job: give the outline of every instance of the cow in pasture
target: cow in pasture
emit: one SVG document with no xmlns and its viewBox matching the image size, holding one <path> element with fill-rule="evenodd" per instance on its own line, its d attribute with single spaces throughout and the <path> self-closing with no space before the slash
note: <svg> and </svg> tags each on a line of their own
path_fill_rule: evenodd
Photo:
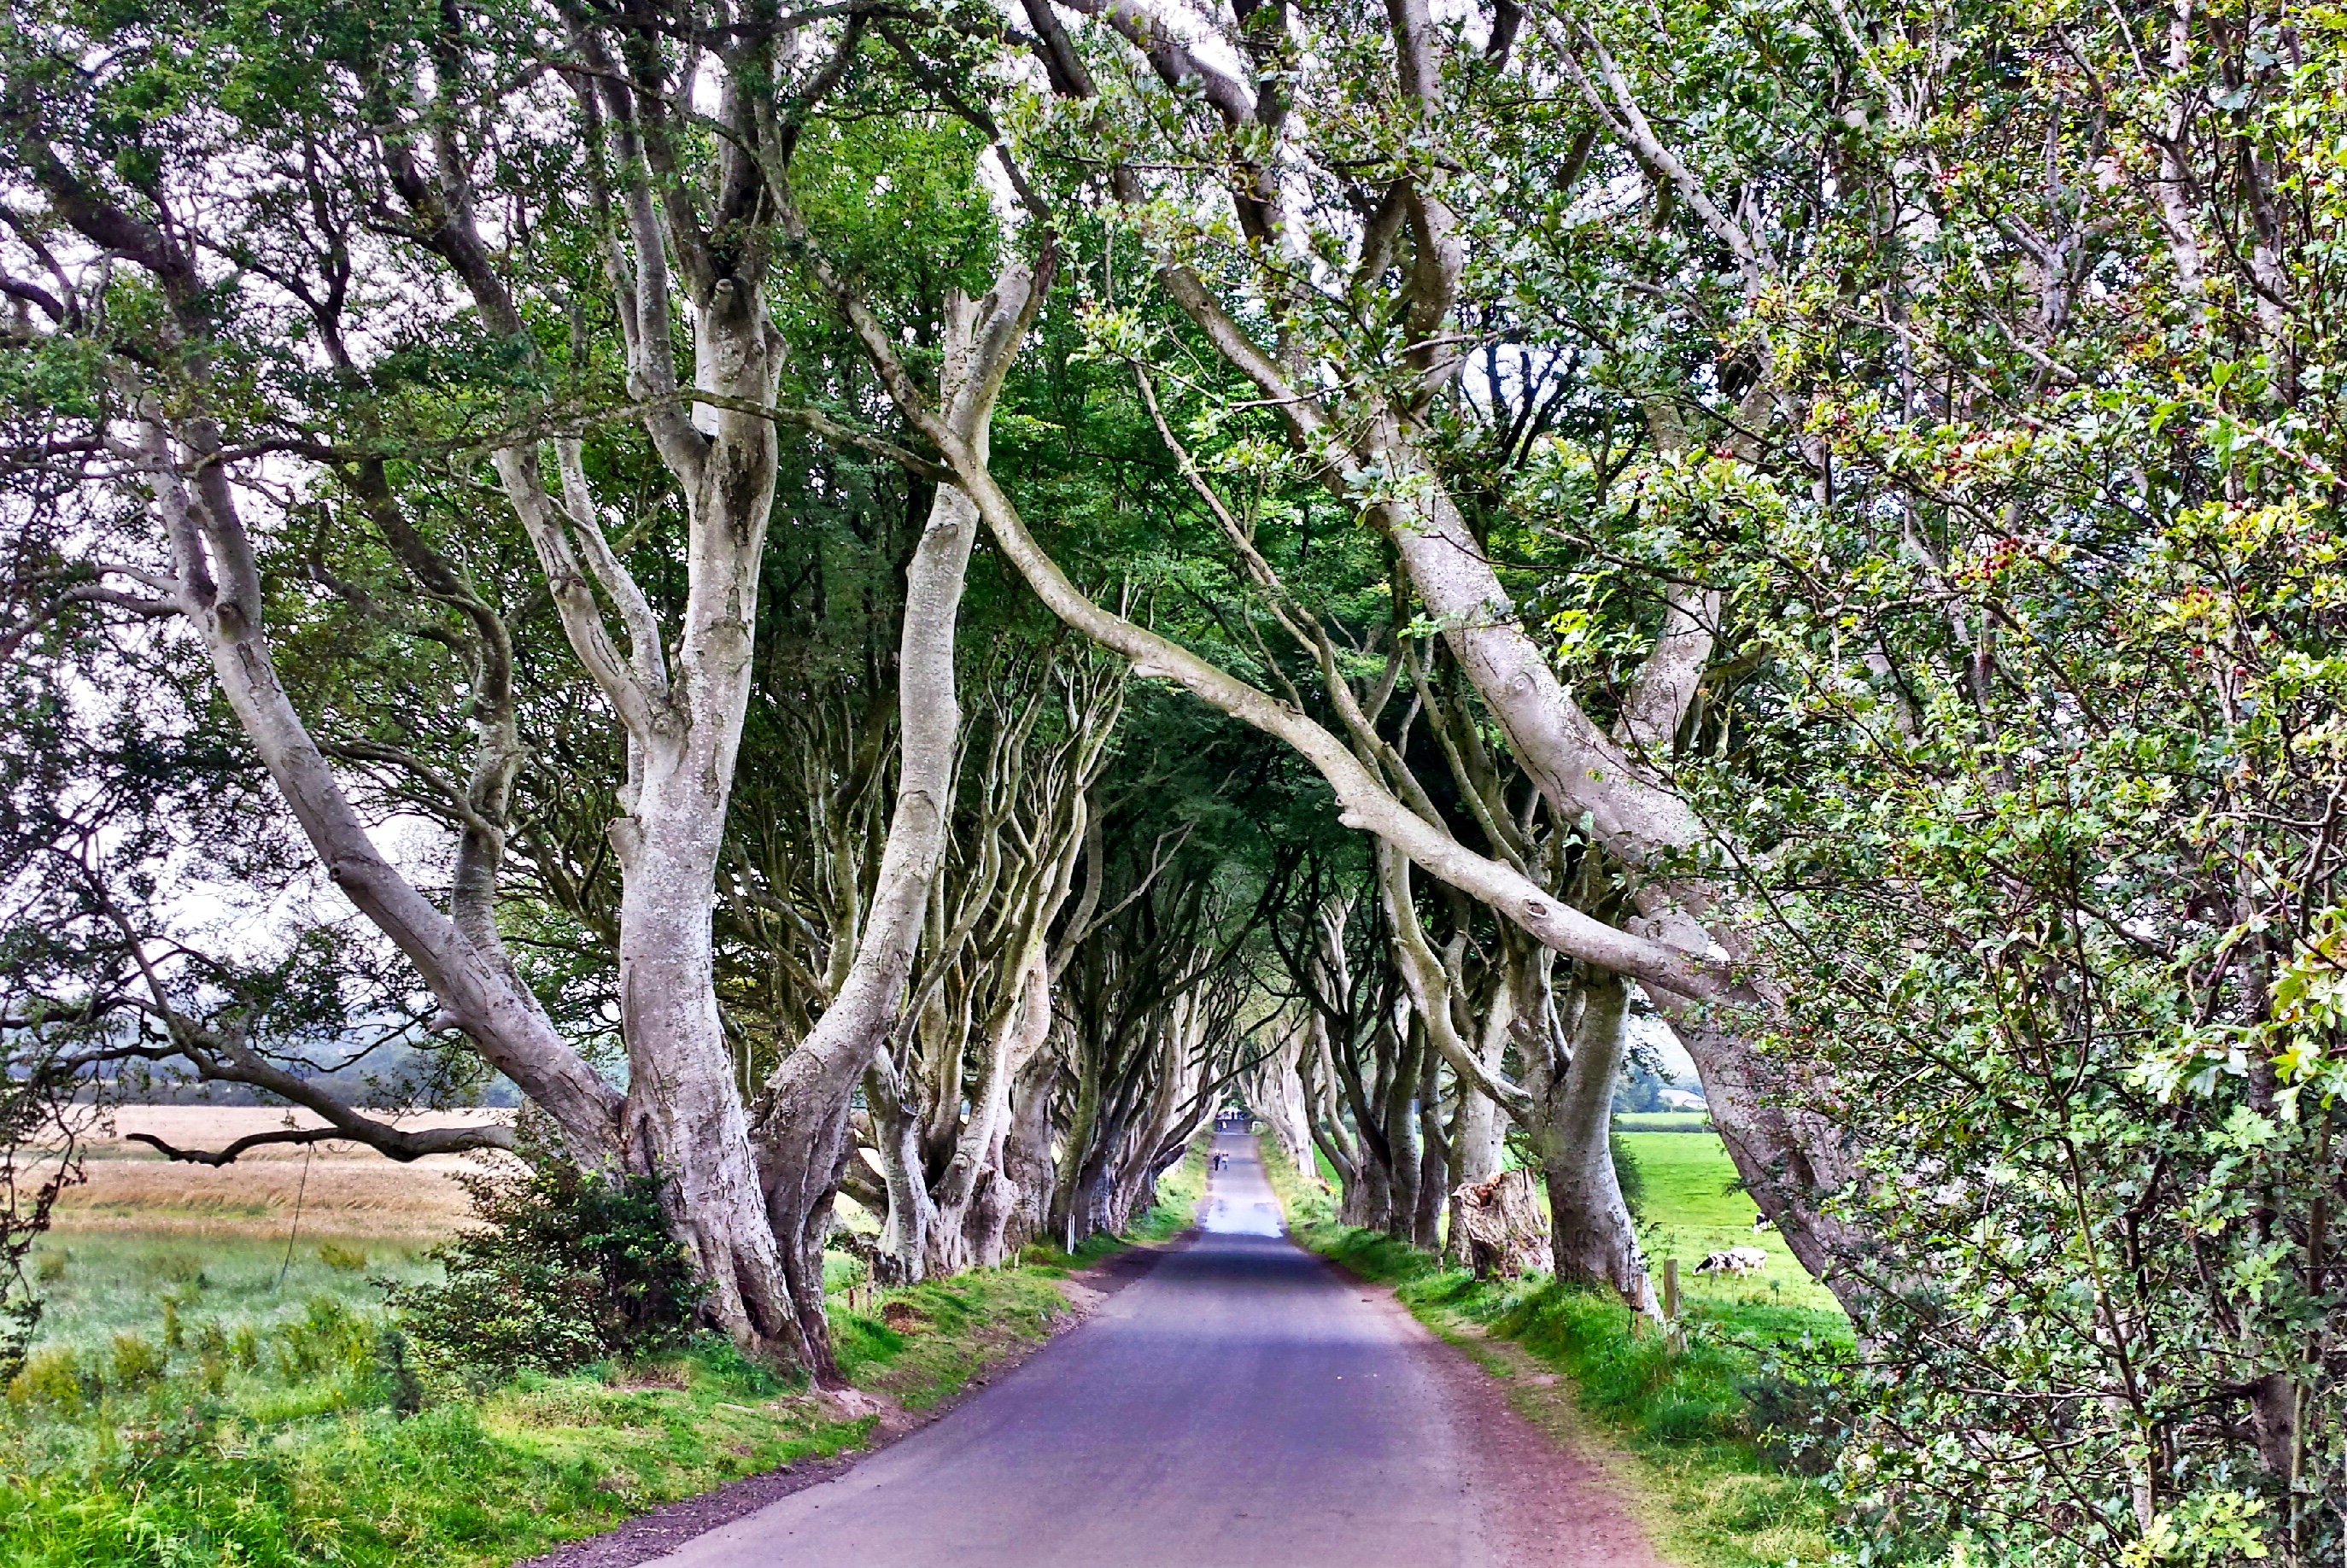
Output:
<svg viewBox="0 0 2347 1568">
<path fill-rule="evenodd" d="M 1762 1271 L 1767 1266 L 1767 1255 L 1760 1248 L 1739 1246 L 1707 1255 L 1697 1266 L 1696 1273 L 1744 1277 Z"/>
</svg>

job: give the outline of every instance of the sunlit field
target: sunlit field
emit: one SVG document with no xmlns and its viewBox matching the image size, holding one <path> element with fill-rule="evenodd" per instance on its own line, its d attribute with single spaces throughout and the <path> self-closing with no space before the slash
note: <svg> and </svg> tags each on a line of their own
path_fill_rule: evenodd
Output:
<svg viewBox="0 0 2347 1568">
<path fill-rule="evenodd" d="M 1736 1184 L 1738 1174 L 1717 1134 L 1705 1132 L 1616 1132 L 1622 1146 L 1635 1158 L 1644 1177 L 1645 1217 L 1651 1228 L 1645 1238 L 1655 1269 L 1670 1255 L 1680 1259 L 1683 1288 L 1689 1296 L 1721 1302 L 1751 1302 L 1839 1312 L 1833 1296 L 1808 1275 L 1773 1228 L 1753 1229 L 1758 1208 Z M 1695 1269 L 1706 1254 L 1739 1246 L 1758 1247 L 1768 1255 L 1768 1264 L 1760 1274 L 1740 1279 L 1696 1274 Z"/>
</svg>

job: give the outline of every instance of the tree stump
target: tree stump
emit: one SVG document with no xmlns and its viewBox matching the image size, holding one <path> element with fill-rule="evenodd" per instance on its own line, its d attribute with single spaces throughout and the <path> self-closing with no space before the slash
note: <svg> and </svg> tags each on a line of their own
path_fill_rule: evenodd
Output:
<svg viewBox="0 0 2347 1568">
<path fill-rule="evenodd" d="M 1486 1182 L 1462 1184 L 1454 1193 L 1459 1218 L 1465 1238 L 1465 1258 L 1479 1278 L 1518 1278 L 1529 1272 L 1544 1271 L 1550 1265 L 1549 1228 L 1539 1205 L 1533 1175 L 1527 1170 L 1508 1170 Z"/>
</svg>

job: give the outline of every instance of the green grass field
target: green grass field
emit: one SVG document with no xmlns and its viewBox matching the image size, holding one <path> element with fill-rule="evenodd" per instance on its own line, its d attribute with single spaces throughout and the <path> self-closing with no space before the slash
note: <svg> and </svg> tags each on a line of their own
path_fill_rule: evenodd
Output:
<svg viewBox="0 0 2347 1568">
<path fill-rule="evenodd" d="M 1644 1174 L 1646 1231 L 1642 1239 L 1656 1270 L 1666 1256 L 1681 1260 L 1683 1288 L 1691 1299 L 1787 1307 L 1837 1314 L 1837 1301 L 1802 1268 L 1773 1228 L 1753 1231 L 1758 1210 L 1737 1184 L 1737 1174 L 1723 1143 L 1712 1133 L 1626 1132 L 1617 1129 L 1616 1136 Z M 1707 1253 L 1740 1246 L 1756 1246 L 1768 1255 L 1768 1265 L 1760 1275 L 1740 1280 L 1695 1275 L 1694 1268 Z"/>
<path fill-rule="evenodd" d="M 1709 1133 L 1711 1129 L 1708 1114 L 1698 1112 L 1618 1112 L 1614 1119 L 1614 1132 Z"/>
<path fill-rule="evenodd" d="M 203 1235 L 109 1230 L 50 1234 L 36 1246 L 32 1267 L 45 1307 L 34 1347 L 97 1350 L 120 1332 L 163 1336 L 169 1316 L 179 1318 L 183 1333 L 214 1319 L 266 1332 L 275 1324 L 301 1319 L 313 1301 L 329 1298 L 354 1307 L 373 1308 L 383 1301 L 377 1279 L 406 1284 L 438 1276 L 438 1266 L 423 1257 L 426 1244 L 342 1236 L 310 1236 L 288 1247 L 282 1238 L 235 1234 Z"/>
</svg>

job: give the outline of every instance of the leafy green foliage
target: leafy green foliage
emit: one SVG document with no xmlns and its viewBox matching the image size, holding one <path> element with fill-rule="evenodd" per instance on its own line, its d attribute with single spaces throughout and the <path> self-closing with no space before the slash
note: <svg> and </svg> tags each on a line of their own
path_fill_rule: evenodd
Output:
<svg viewBox="0 0 2347 1568">
<path fill-rule="evenodd" d="M 1643 1166 L 1632 1147 L 1619 1140 L 1609 1140 L 1608 1152 L 1624 1205 L 1635 1221 L 1643 1222 L 1646 1216 L 1647 1187 Z"/>
<path fill-rule="evenodd" d="M 424 1364 L 478 1380 L 502 1381 L 522 1369 L 558 1373 L 611 1357 L 644 1354 L 681 1340 L 702 1292 L 688 1257 L 668 1231 L 656 1177 L 590 1172 L 539 1148 L 526 1167 L 462 1176 L 475 1207 L 476 1226 L 433 1254 L 446 1271 L 444 1282 L 391 1286 L 386 1293 Z"/>
<path fill-rule="evenodd" d="M 2347 1481 L 2347 1393 L 2330 1349 L 2345 1322 L 2329 1257 L 2340 1165 L 2331 934 L 2347 888 L 2330 825 L 2342 783 L 2337 466 L 2336 297 L 2311 283 L 2347 197 L 2332 144 L 2307 132 L 2343 91 L 2337 17 L 2287 6 L 2238 36 L 2213 26 L 2182 39 L 2190 67 L 2152 68 L 2150 20 L 2114 11 L 2081 30 L 2020 6 L 1948 7 L 1963 46 L 1940 64 L 1845 39 L 1853 60 L 1915 96 L 1850 112 L 1830 157 L 1883 202 L 1912 201 L 1916 171 L 1935 171 L 1929 237 L 1846 207 L 1783 243 L 1794 273 L 1782 317 L 1754 325 L 1807 402 L 1806 430 L 1832 462 L 1832 493 L 1750 479 L 1759 529 L 1724 583 L 1769 658 L 1696 783 L 1707 812 L 1768 856 L 1768 958 L 1789 988 L 1790 1015 L 1770 1045 L 1788 1094 L 1850 1130 L 1855 1157 L 1840 1210 L 1866 1239 L 1843 1266 L 1867 1286 L 1860 1424 L 1839 1471 L 1861 1549 L 2034 1564 L 2323 1559 L 2341 1548 L 2334 1498 Z M 2301 228 L 2273 231 L 2293 304 L 2260 314 L 2251 273 L 2190 247 L 2231 221 L 2241 187 L 2213 188 L 2181 218 L 2140 185 L 2092 176 L 2158 160 L 2259 159 L 2300 191 Z M 1656 97 L 1704 90 L 1707 51 L 1834 102 L 1824 60 L 1746 44 L 1694 7 L 1645 69 Z M 2007 224 L 2018 203 L 2042 201 L 2051 168 L 2077 172 L 2075 294 L 2049 292 Z M 2158 142 L 2151 114 L 2195 115 L 2209 92 L 2208 141 Z M 2303 37 L 2302 67 L 2269 63 L 2256 36 Z M 1718 147 L 1749 174 L 1770 159 Z"/>
</svg>

